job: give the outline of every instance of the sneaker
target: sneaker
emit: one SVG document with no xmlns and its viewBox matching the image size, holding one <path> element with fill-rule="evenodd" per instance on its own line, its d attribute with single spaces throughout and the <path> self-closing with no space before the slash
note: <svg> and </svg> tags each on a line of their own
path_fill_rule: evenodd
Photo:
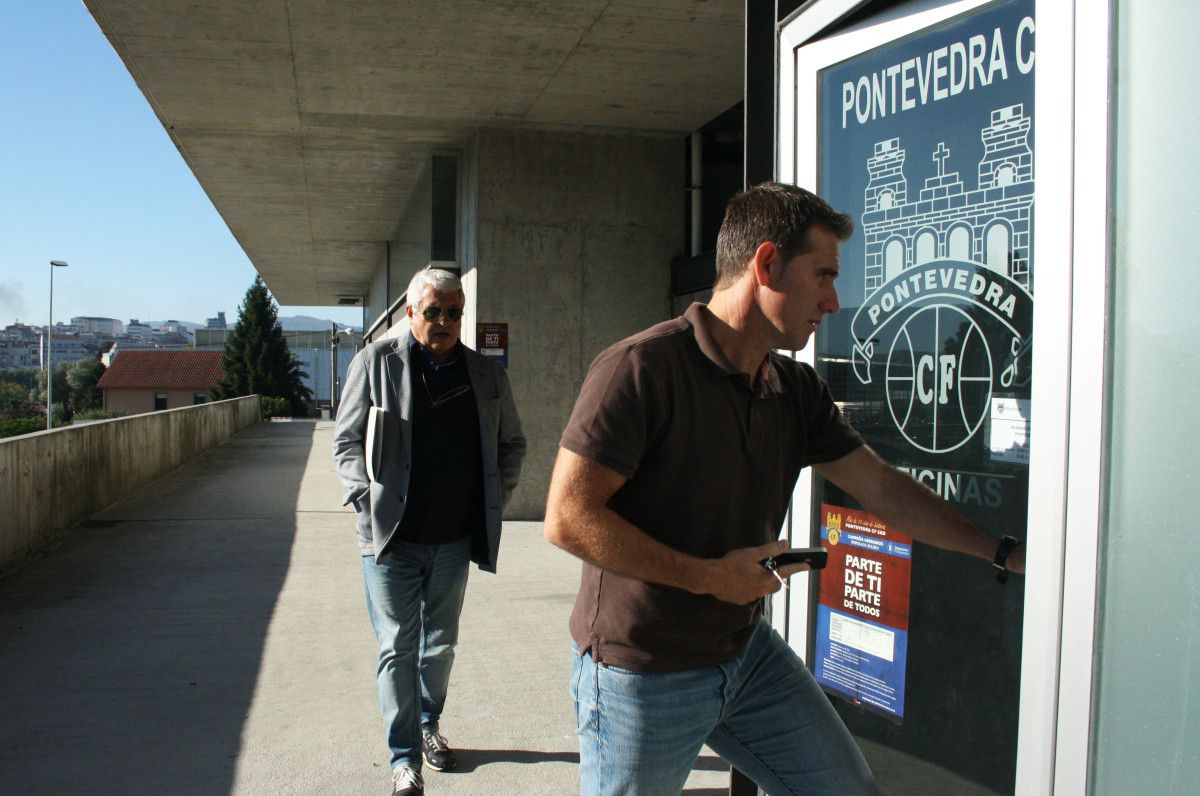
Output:
<svg viewBox="0 0 1200 796">
<path fill-rule="evenodd" d="M 423 796 L 423 782 L 420 773 L 407 766 L 403 765 L 396 768 L 393 772 L 393 779 L 394 783 L 393 796 Z"/>
<path fill-rule="evenodd" d="M 455 768 L 457 763 L 455 754 L 449 747 L 445 738 L 439 732 L 423 732 L 422 751 L 424 761 L 427 766 L 436 771 L 443 771 Z"/>
</svg>

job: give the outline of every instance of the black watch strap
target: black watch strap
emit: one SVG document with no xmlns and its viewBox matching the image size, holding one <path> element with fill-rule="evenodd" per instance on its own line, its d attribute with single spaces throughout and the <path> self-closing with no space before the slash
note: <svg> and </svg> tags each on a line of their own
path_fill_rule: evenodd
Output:
<svg viewBox="0 0 1200 796">
<path fill-rule="evenodd" d="M 1007 561 L 1012 550 L 1022 542 L 1014 537 L 1006 535 L 1002 537 L 993 560 L 993 566 L 998 570 L 996 578 L 999 583 L 1005 583 L 1008 578 L 1009 571 L 1007 568 Z"/>
</svg>

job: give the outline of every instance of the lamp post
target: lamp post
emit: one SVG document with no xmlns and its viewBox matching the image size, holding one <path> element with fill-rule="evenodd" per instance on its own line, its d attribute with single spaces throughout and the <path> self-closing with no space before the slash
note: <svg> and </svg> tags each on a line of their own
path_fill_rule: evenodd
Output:
<svg viewBox="0 0 1200 796">
<path fill-rule="evenodd" d="M 46 359 L 47 403 L 46 410 L 47 430 L 52 429 L 53 416 L 52 387 L 53 376 L 52 357 L 53 302 L 53 280 L 55 267 L 67 267 L 69 263 L 59 260 L 50 260 L 50 282 L 49 315 L 46 331 Z"/>
<path fill-rule="evenodd" d="M 338 331 L 336 322 L 331 322 L 330 351 L 330 376 L 329 380 L 330 392 L 330 420 L 336 419 L 337 394 L 336 393 L 336 365 L 337 335 Z"/>
<path fill-rule="evenodd" d="M 338 347 L 338 334 L 345 334 L 349 336 L 353 344 L 355 335 L 353 329 L 348 327 L 339 330 L 335 321 L 332 325 L 330 348 L 330 365 L 331 369 L 330 380 L 331 391 L 330 410 L 331 419 L 336 419 L 339 380 L 337 351 Z"/>
</svg>

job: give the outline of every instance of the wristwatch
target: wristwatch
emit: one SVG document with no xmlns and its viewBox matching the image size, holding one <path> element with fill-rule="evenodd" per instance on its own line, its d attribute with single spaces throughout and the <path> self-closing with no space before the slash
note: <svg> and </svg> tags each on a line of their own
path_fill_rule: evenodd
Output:
<svg viewBox="0 0 1200 796">
<path fill-rule="evenodd" d="M 997 549 L 992 563 L 997 570 L 997 582 L 1002 584 L 1007 582 L 1009 572 L 1007 565 L 1007 561 L 1011 551 L 1022 542 L 1013 536 L 1004 535 Z"/>
</svg>

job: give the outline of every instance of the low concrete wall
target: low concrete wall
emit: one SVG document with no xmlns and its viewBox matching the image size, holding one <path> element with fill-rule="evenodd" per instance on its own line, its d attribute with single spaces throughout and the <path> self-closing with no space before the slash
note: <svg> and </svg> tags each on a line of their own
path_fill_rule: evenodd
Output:
<svg viewBox="0 0 1200 796">
<path fill-rule="evenodd" d="M 207 449 L 216 446 L 240 430 L 261 420 L 258 395 L 40 432 L 0 440 L 0 572 L 56 540 L 83 521 Z"/>
</svg>

